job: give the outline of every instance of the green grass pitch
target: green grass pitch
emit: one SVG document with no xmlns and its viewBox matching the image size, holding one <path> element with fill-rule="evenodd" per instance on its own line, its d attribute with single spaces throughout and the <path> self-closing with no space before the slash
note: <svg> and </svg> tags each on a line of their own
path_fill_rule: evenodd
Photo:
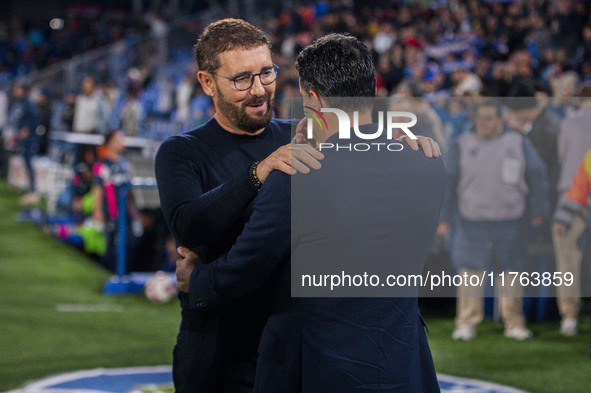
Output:
<svg viewBox="0 0 591 393">
<path fill-rule="evenodd" d="M 171 364 L 173 348 L 180 318 L 180 309 L 176 300 L 164 305 L 154 305 L 142 296 L 105 296 L 101 294 L 103 282 L 111 275 L 73 248 L 52 237 L 30 223 L 15 223 L 14 218 L 19 211 L 16 201 L 17 195 L 9 190 L 4 181 L 0 183 L 0 392 L 17 387 L 25 382 L 61 372 L 92 368 Z M 57 312 L 60 305 L 80 305 L 111 311 L 103 312 Z"/>
</svg>

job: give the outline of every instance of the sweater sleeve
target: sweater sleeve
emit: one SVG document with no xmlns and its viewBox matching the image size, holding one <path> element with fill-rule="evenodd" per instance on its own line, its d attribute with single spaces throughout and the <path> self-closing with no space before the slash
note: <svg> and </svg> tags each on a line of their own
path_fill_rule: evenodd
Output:
<svg viewBox="0 0 591 393">
<path fill-rule="evenodd" d="M 276 171 L 269 176 L 255 201 L 253 213 L 230 251 L 210 263 L 197 266 L 191 274 L 190 291 L 190 308 L 201 308 L 213 306 L 234 300 L 261 287 L 269 278 L 277 266 L 288 259 L 290 252 L 291 211 L 290 198 L 289 176 Z"/>
<path fill-rule="evenodd" d="M 257 194 L 257 190 L 248 177 L 248 167 L 236 168 L 236 176 L 211 190 L 203 190 L 200 170 L 193 157 L 197 152 L 192 151 L 183 136 L 177 136 L 168 139 L 161 145 L 156 156 L 155 171 L 161 205 L 167 223 L 178 244 L 189 248 L 196 249 L 219 238 L 240 216 Z"/>
</svg>

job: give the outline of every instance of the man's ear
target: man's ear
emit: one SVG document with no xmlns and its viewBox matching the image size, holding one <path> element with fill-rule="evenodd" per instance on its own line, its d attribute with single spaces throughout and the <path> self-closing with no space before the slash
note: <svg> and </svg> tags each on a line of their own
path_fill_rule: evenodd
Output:
<svg viewBox="0 0 591 393">
<path fill-rule="evenodd" d="M 209 96 L 214 97 L 216 92 L 214 78 L 213 80 L 213 75 L 207 72 L 203 71 L 198 71 L 197 76 L 198 79 L 202 87 L 205 94 Z"/>
<path fill-rule="evenodd" d="M 322 97 L 316 92 L 312 90 L 309 91 L 309 96 L 310 96 L 315 108 L 319 109 L 323 107 L 327 107 L 326 103 Z"/>
</svg>

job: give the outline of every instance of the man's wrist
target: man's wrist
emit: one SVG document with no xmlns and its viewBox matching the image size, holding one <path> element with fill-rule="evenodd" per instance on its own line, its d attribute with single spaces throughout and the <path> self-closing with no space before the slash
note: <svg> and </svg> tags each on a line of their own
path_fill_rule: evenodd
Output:
<svg viewBox="0 0 591 393">
<path fill-rule="evenodd" d="M 257 170 L 258 166 L 260 163 L 260 161 L 256 161 L 249 167 L 248 174 L 249 178 L 252 183 L 257 189 L 258 190 L 262 187 L 262 183 L 257 175 Z"/>
</svg>

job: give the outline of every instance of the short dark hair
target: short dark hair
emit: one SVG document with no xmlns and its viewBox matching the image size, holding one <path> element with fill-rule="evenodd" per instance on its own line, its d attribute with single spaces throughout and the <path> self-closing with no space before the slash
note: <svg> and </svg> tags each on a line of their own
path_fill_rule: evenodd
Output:
<svg viewBox="0 0 591 393">
<path fill-rule="evenodd" d="M 194 51 L 198 69 L 212 73 L 216 72 L 221 66 L 218 54 L 238 48 L 245 49 L 250 49 L 265 45 L 271 49 L 270 42 L 264 33 L 259 29 L 244 20 L 239 19 L 227 18 L 215 22 L 208 25 L 198 39 L 194 47 Z"/>
<path fill-rule="evenodd" d="M 530 109 L 536 107 L 538 102 L 535 96 L 535 91 L 531 83 L 525 82 L 518 83 L 510 89 L 508 96 L 505 100 L 505 105 L 511 110 L 517 111 L 526 109 Z"/>
<path fill-rule="evenodd" d="M 307 92 L 314 91 L 330 101 L 330 97 L 375 97 L 376 82 L 375 67 L 372 55 L 366 45 L 356 38 L 350 35 L 332 33 L 324 36 L 302 50 L 296 59 L 294 67 L 299 76 L 302 88 Z"/>
</svg>

